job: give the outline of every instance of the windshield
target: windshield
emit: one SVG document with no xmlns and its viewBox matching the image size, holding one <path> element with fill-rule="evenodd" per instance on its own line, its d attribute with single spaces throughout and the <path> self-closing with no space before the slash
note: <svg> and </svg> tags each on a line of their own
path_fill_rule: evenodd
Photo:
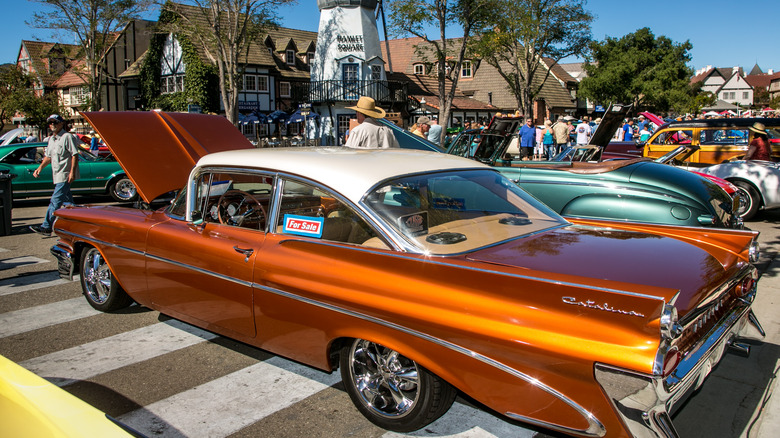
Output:
<svg viewBox="0 0 780 438">
<path fill-rule="evenodd" d="M 489 170 L 442 172 L 408 176 L 387 181 L 366 195 L 363 202 L 373 210 L 392 228 L 423 253 L 444 255 L 462 253 L 566 223 L 564 219 L 497 172 Z"/>
</svg>

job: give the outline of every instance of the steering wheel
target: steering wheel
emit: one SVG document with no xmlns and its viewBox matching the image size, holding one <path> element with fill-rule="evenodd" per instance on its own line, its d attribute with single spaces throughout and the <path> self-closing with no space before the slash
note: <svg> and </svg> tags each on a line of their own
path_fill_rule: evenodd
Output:
<svg viewBox="0 0 780 438">
<path fill-rule="evenodd" d="M 260 202 L 251 194 L 241 190 L 233 189 L 227 191 L 221 195 L 217 203 L 218 209 L 218 219 L 221 224 L 262 230 L 262 226 L 266 219 L 266 213 Z"/>
</svg>

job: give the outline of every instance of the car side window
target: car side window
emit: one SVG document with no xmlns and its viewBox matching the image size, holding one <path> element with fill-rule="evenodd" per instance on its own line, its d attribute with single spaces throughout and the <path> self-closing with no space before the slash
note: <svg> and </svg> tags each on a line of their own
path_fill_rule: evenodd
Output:
<svg viewBox="0 0 780 438">
<path fill-rule="evenodd" d="M 705 145 L 747 145 L 748 143 L 749 133 L 747 129 L 705 129 L 701 131 L 700 138 L 700 144 Z"/>
<path fill-rule="evenodd" d="M 283 186 L 279 216 L 276 229 L 277 233 L 305 236 L 323 240 L 383 248 L 389 248 L 378 236 L 376 232 L 350 207 L 328 192 L 312 185 L 292 180 L 285 180 Z"/>
<path fill-rule="evenodd" d="M 667 131 L 661 132 L 653 143 L 656 144 L 672 145 L 685 144 L 690 144 L 693 134 L 692 130 L 669 130 Z"/>
<path fill-rule="evenodd" d="M 43 147 L 29 147 L 25 148 L 19 148 L 8 154 L 2 161 L 4 164 L 19 164 L 23 165 L 40 163 L 43 159 L 44 153 L 45 152 Z"/>
<path fill-rule="evenodd" d="M 202 212 L 202 216 L 205 222 L 250 229 L 261 231 L 266 231 L 268 214 L 272 197 L 274 176 L 255 173 L 225 172 L 203 173 L 198 179 L 196 201 L 196 210 Z"/>
</svg>

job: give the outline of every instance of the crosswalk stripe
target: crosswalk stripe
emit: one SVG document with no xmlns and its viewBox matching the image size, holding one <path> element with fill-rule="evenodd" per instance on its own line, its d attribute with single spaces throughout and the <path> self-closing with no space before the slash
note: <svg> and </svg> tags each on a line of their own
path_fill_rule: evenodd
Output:
<svg viewBox="0 0 780 438">
<path fill-rule="evenodd" d="M 32 256 L 23 256 L 2 260 L 0 260 L 0 270 L 10 269 L 22 266 L 37 265 L 35 264 L 49 263 L 52 261 Z"/>
<path fill-rule="evenodd" d="M 222 437 L 227 436 L 276 412 L 300 401 L 338 382 L 340 378 L 338 373 L 329 374 L 277 357 L 248 367 L 194 388 L 175 395 L 119 417 L 120 421 L 137 430 L 150 436 L 183 437 Z"/>
<path fill-rule="evenodd" d="M 217 335 L 176 320 L 171 320 L 116 335 L 24 361 L 19 364 L 40 376 L 50 378 L 60 386 L 64 386 L 76 380 L 82 380 L 126 366 L 140 362 L 208 340 L 215 339 Z"/>
<path fill-rule="evenodd" d="M 456 401 L 447 413 L 421 430 L 408 434 L 404 434 L 393 432 L 386 432 L 381 438 L 423 437 L 474 438 L 507 437 L 520 438 L 532 438 L 537 436 L 537 432 L 509 423 L 496 416 L 492 415 L 485 411 L 471 407 Z"/>
<path fill-rule="evenodd" d="M 69 281 L 60 278 L 57 271 L 49 271 L 44 273 L 29 275 L 19 276 L 6 279 L 0 281 L 0 296 L 8 295 L 44 288 L 61 284 L 69 283 Z"/>
<path fill-rule="evenodd" d="M 88 305 L 83 297 L 80 297 L 66 300 L 0 314 L 0 338 L 10 336 L 91 316 L 101 313 Z"/>
</svg>

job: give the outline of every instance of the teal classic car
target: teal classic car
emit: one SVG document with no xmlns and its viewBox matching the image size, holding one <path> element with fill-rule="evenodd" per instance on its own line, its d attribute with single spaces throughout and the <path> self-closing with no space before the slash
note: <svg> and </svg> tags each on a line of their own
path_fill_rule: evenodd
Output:
<svg viewBox="0 0 780 438">
<path fill-rule="evenodd" d="M 15 176 L 12 180 L 13 198 L 22 198 L 44 196 L 50 196 L 54 189 L 51 166 L 47 166 L 40 174 L 38 178 L 33 178 L 33 172 L 38 167 L 44 156 L 46 143 L 20 143 L 0 146 L 0 173 L 7 173 Z M 117 161 L 110 157 L 98 157 L 83 149 L 79 154 L 79 177 L 72 185 L 72 191 L 74 195 L 98 195 L 105 194 L 109 195 L 118 202 L 135 202 L 138 197 L 135 186 Z"/>
<path fill-rule="evenodd" d="M 580 161 L 521 161 L 518 155 L 516 127 L 520 122 L 513 124 L 508 120 L 494 120 L 486 130 L 463 131 L 448 149 L 448 153 L 471 158 L 493 166 L 528 192 L 563 216 L 685 226 L 732 228 L 743 228 L 742 221 L 738 214 L 739 200 L 732 197 L 714 182 L 696 174 L 641 158 L 598 162 Z M 612 106 L 592 137 L 590 146 L 604 148 L 626 114 L 627 106 Z"/>
</svg>

